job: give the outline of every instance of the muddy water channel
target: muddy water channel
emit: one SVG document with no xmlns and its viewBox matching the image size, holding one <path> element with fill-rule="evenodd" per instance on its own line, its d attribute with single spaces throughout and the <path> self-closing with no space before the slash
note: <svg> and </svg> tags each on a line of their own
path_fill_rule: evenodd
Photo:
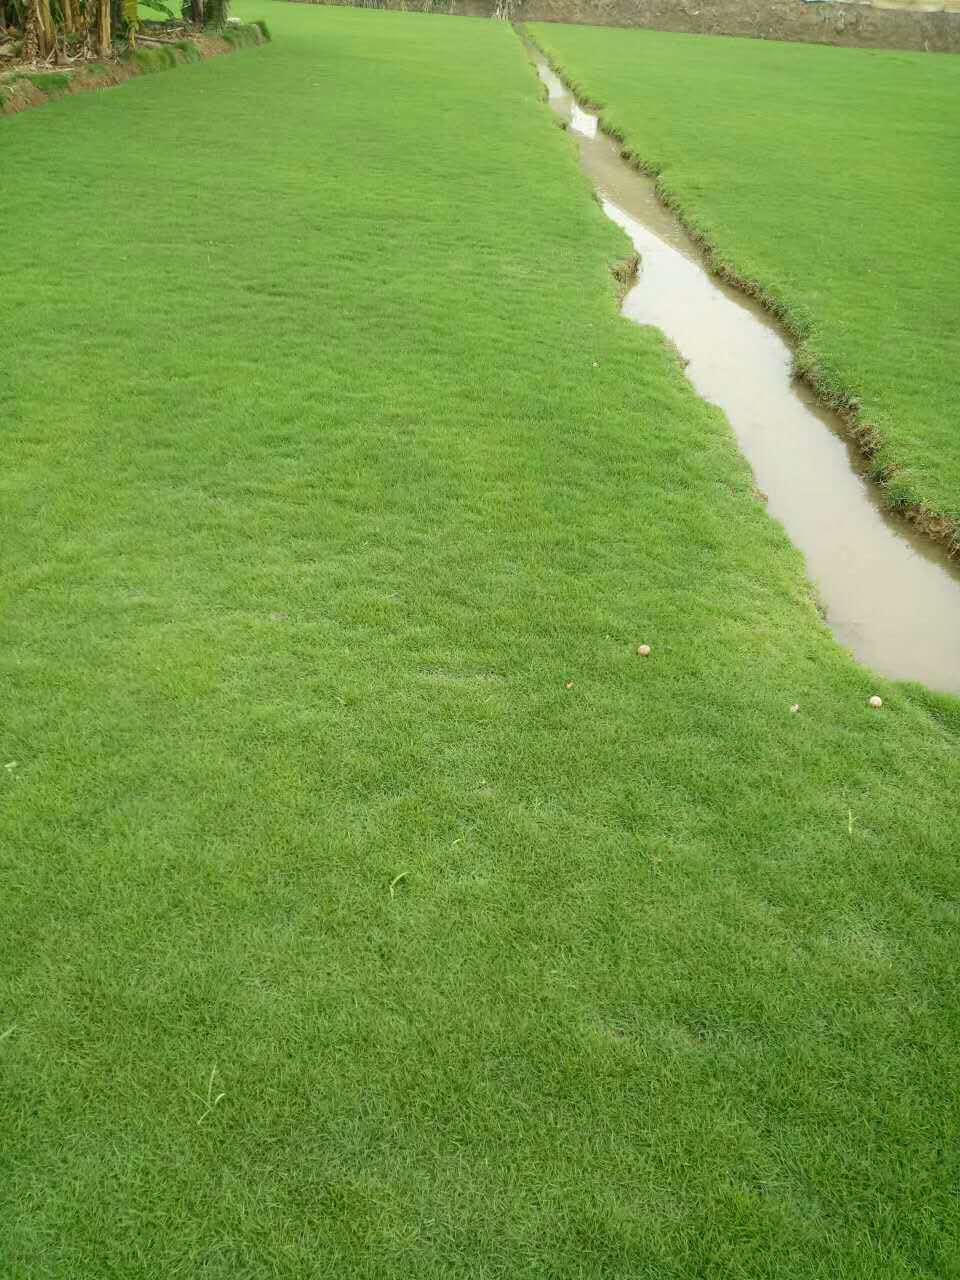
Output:
<svg viewBox="0 0 960 1280">
<path fill-rule="evenodd" d="M 623 313 L 635 322 L 657 327 L 672 341 L 686 362 L 686 373 L 699 395 L 723 409 L 773 513 L 802 552 L 833 633 L 860 661 L 889 678 L 915 680 L 937 689 L 960 693 L 960 571 L 947 555 L 881 506 L 879 495 L 860 472 L 856 455 L 837 418 L 819 407 L 810 391 L 792 378 L 792 351 L 780 327 L 759 305 L 710 274 L 697 247 L 655 194 L 653 181 L 622 160 L 617 145 L 599 130 L 597 117 L 583 110 L 548 66 L 537 57 L 537 70 L 548 91 L 550 104 L 578 140 L 582 166 L 595 185 L 606 214 L 626 232 L 642 259 L 637 283 L 624 299 Z"/>
</svg>

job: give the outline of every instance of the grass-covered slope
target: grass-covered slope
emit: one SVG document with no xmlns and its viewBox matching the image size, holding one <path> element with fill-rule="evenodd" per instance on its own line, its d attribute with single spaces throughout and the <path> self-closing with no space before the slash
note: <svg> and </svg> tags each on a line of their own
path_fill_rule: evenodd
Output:
<svg viewBox="0 0 960 1280">
<path fill-rule="evenodd" d="M 141 36 L 138 46 L 107 63 L 81 61 L 68 70 L 37 72 L 12 72 L 0 75 L 0 114 L 12 114 L 31 108 L 41 106 L 66 95 L 100 91 L 117 86 L 136 76 L 174 69 L 184 63 L 194 63 L 217 55 L 257 46 L 270 40 L 269 30 L 263 21 L 240 24 L 228 24 L 219 34 L 210 30 L 179 39 L 169 39 L 161 46 L 149 44 L 150 36 Z"/>
<path fill-rule="evenodd" d="M 608 265 L 627 249 L 591 198 L 511 30 L 502 23 L 260 4 L 277 42 L 249 58 L 224 58 L 0 122 L 5 214 L 1 499 L 0 1011 L 0 1274 L 23 1280 L 504 1277 L 943 1277 L 956 1239 L 958 784 L 956 705 L 875 681 L 840 653 L 809 602 L 799 559 L 764 511 L 720 417 L 695 399 L 662 342 L 620 320 Z"/>
<path fill-rule="evenodd" d="M 530 27 L 533 36 L 588 97 L 602 104 L 604 121 L 623 136 L 630 151 L 656 170 L 666 191 L 734 272 L 759 285 L 803 339 L 799 362 L 814 369 L 826 392 L 859 400 L 857 416 L 871 447 L 880 440 L 873 471 L 887 481 L 890 500 L 960 521 L 960 289 L 956 284 L 955 211 L 960 203 L 960 60 L 956 57 L 540 24 Z"/>
</svg>

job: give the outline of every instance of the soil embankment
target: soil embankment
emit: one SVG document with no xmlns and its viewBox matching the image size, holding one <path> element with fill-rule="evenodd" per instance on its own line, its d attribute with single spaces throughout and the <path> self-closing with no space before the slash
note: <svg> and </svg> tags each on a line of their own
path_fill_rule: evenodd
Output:
<svg viewBox="0 0 960 1280">
<path fill-rule="evenodd" d="M 138 76 L 164 70 L 268 42 L 270 38 L 265 22 L 227 26 L 222 33 L 192 32 L 173 38 L 141 37 L 136 48 L 130 49 L 111 61 L 79 62 L 66 66 L 19 64 L 6 71 L 0 63 L 0 115 L 16 113 L 70 95 L 111 87 Z"/>
<path fill-rule="evenodd" d="M 807 3 L 802 0 L 499 0 L 390 0 L 379 0 L 371 7 L 425 11 L 464 16 L 493 16 L 497 12 L 516 21 L 550 21 L 603 26 L 642 27 L 668 31 L 817 43 L 840 46 L 884 48 L 932 52 L 960 52 L 960 11 L 890 8 L 877 8 L 864 4 L 821 2 Z M 350 0 L 300 0 L 307 3 L 346 3 Z"/>
</svg>

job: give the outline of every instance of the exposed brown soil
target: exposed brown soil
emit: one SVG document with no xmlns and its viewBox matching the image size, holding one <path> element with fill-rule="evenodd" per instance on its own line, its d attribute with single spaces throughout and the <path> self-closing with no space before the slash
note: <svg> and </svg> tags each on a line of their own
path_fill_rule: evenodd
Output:
<svg viewBox="0 0 960 1280">
<path fill-rule="evenodd" d="M 600 25 L 648 27 L 660 30 L 818 43 L 840 46 L 888 48 L 935 52 L 960 52 L 960 13 L 878 8 L 862 3 L 805 2 L 801 0 L 520 0 L 518 18 L 524 21 L 555 21 Z"/>
<path fill-rule="evenodd" d="M 880 8 L 864 3 L 836 3 L 831 0 L 807 3 L 802 0 L 505 0 L 399 0 L 299 0 L 308 3 L 332 3 L 491 18 L 500 8 L 514 21 L 550 21 L 603 26 L 642 27 L 670 31 L 818 43 L 841 46 L 868 47 L 934 52 L 960 52 L 960 12 L 905 8 Z M 955 5 L 957 0 L 923 0 L 932 6 Z"/>
</svg>

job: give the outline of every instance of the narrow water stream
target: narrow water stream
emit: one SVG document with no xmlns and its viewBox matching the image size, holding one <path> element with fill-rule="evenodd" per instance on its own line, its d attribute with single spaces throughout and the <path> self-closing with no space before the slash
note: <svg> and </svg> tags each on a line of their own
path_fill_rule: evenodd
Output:
<svg viewBox="0 0 960 1280">
<path fill-rule="evenodd" d="M 656 195 L 653 181 L 622 160 L 617 145 L 598 128 L 598 118 L 581 109 L 557 75 L 537 56 L 537 68 L 552 107 L 578 140 L 582 166 L 597 188 L 605 213 L 627 233 L 641 258 L 638 282 L 624 298 L 623 313 L 637 323 L 655 326 L 670 338 L 686 362 L 686 373 L 699 395 L 723 409 L 773 513 L 802 552 L 835 636 L 860 661 L 889 678 L 915 680 L 937 689 L 960 694 L 960 571 L 946 553 L 882 507 L 879 494 L 860 472 L 857 456 L 837 417 L 819 407 L 810 391 L 792 378 L 792 352 L 779 325 L 755 302 L 710 274 L 696 245 Z"/>
</svg>

